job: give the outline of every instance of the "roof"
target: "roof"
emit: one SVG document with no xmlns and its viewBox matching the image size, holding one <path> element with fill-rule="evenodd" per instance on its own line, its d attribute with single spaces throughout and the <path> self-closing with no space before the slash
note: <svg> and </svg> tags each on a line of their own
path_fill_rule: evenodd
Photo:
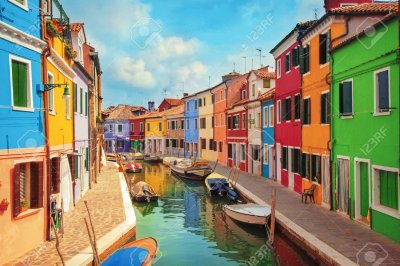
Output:
<svg viewBox="0 0 400 266">
<path fill-rule="evenodd" d="M 111 106 L 104 111 L 102 113 L 109 116 L 105 119 L 108 120 L 126 120 L 133 119 L 137 117 L 137 115 L 133 114 L 134 111 L 145 110 L 145 108 L 141 106 L 134 106 L 119 104 L 121 105 L 115 106 L 117 107 Z"/>
<path fill-rule="evenodd" d="M 236 106 L 238 106 L 244 104 L 248 102 L 248 99 L 244 99 L 240 100 L 233 104 L 230 108 L 232 108 Z"/>
<path fill-rule="evenodd" d="M 83 27 L 84 23 L 70 23 L 70 27 L 71 31 L 76 31 L 76 32 L 80 31 Z"/>
<path fill-rule="evenodd" d="M 263 101 L 272 100 L 275 94 L 275 89 L 272 89 L 267 92 L 263 94 L 258 97 L 258 100 Z"/>
<path fill-rule="evenodd" d="M 278 47 L 282 45 L 295 31 L 299 31 L 300 34 L 305 30 L 307 29 L 315 23 L 318 21 L 316 20 L 310 20 L 308 21 L 300 22 L 296 24 L 294 28 L 273 48 L 270 51 L 270 53 L 273 53 L 276 49 L 277 51 Z"/>
<path fill-rule="evenodd" d="M 180 99 L 170 98 L 166 98 L 162 101 L 165 101 L 172 106 L 177 106 L 181 104 L 182 102 L 182 100 Z"/>
<path fill-rule="evenodd" d="M 268 72 L 268 66 L 255 70 L 250 71 L 251 74 L 251 72 L 253 73 L 258 77 L 256 78 L 265 79 L 274 79 L 275 77 L 275 72 Z"/>
<path fill-rule="evenodd" d="M 167 116 L 172 115 L 176 115 L 183 114 L 184 112 L 184 104 L 181 104 L 181 105 L 174 107 L 170 109 L 166 110 L 163 112 L 162 113 Z"/>
<path fill-rule="evenodd" d="M 355 40 L 368 34 L 368 33 L 371 29 L 375 29 L 381 27 L 381 26 L 385 26 L 385 22 L 389 21 L 395 18 L 399 15 L 399 12 L 394 12 L 387 15 L 375 24 L 368 27 L 364 30 L 354 35 L 353 35 L 346 39 L 341 42 L 331 49 L 333 51 L 334 51 L 354 41 Z"/>
<path fill-rule="evenodd" d="M 345 6 L 331 9 L 315 23 L 299 36 L 298 39 L 302 38 L 320 24 L 328 17 L 334 15 L 359 15 L 382 14 L 387 14 L 398 11 L 398 2 L 390 3 L 379 3 L 375 2 L 373 3 L 367 3 L 351 6 Z"/>
</svg>

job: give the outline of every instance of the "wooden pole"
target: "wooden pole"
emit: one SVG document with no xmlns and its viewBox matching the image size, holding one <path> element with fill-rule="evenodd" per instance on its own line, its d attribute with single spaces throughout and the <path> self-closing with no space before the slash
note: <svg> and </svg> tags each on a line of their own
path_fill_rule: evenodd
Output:
<svg viewBox="0 0 400 266">
<path fill-rule="evenodd" d="M 227 180 L 228 178 L 228 183 L 230 180 L 231 173 L 233 169 L 232 167 L 229 171 L 228 176 Z"/>
<path fill-rule="evenodd" d="M 96 235 L 94 230 L 94 226 L 93 225 L 90 211 L 88 205 L 87 200 L 84 200 L 85 205 L 88 213 L 90 223 L 92 232 L 93 233 L 93 237 L 94 247 L 96 251 L 97 254 L 98 251 L 97 246 L 97 242 Z"/>
<path fill-rule="evenodd" d="M 52 226 L 55 236 L 56 240 L 56 249 L 59 256 L 61 260 L 62 264 L 62 265 L 66 265 L 65 264 L 63 257 L 59 248 L 59 240 L 58 235 L 56 230 L 55 225 L 53 218 L 50 218 L 50 219 Z"/>
<path fill-rule="evenodd" d="M 97 250 L 95 249 L 93 241 L 91 235 L 89 227 L 87 220 L 87 218 L 84 218 L 87 231 L 89 238 L 90 243 L 93 251 L 94 263 L 95 266 L 100 265 L 100 260 L 98 256 Z"/>
<path fill-rule="evenodd" d="M 273 188 L 272 193 L 271 214 L 271 223 L 270 238 L 270 242 L 273 246 L 274 242 L 275 224 L 275 218 L 276 200 L 276 190 L 277 189 Z"/>
<path fill-rule="evenodd" d="M 237 170 L 237 174 L 235 182 L 235 187 L 239 178 L 240 173 L 240 169 L 238 166 Z"/>
</svg>

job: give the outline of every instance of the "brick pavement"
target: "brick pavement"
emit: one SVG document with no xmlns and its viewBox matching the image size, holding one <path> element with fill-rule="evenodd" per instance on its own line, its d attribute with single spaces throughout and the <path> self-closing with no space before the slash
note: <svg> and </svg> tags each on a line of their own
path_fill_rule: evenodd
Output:
<svg viewBox="0 0 400 266">
<path fill-rule="evenodd" d="M 301 195 L 273 181 L 241 172 L 239 176 L 238 183 L 268 204 L 271 204 L 272 189 L 276 187 L 277 203 L 277 211 L 314 236 L 352 261 L 357 263 L 357 254 L 366 245 L 374 251 L 378 258 L 386 256 L 385 250 L 388 254 L 387 257 L 383 260 L 382 264 L 400 265 L 400 244 L 393 241 L 371 230 L 366 226 L 334 212 L 317 205 L 311 204 L 305 204 L 301 202 Z M 228 174 L 229 168 L 218 164 L 216 171 L 221 174 Z M 379 249 L 377 245 L 373 245 L 367 243 L 380 244 L 385 251 Z M 364 258 L 363 253 L 359 253 L 359 257 Z"/>
<path fill-rule="evenodd" d="M 65 261 L 67 261 L 79 253 L 90 245 L 89 239 L 87 233 L 84 219 L 88 214 L 83 200 L 87 200 L 91 213 L 97 239 L 101 239 L 100 238 L 125 221 L 125 214 L 122 201 L 121 187 L 118 170 L 114 164 L 108 162 L 107 167 L 103 168 L 98 178 L 98 183 L 92 185 L 92 187 L 76 205 L 71 211 L 65 214 L 64 219 L 64 233 L 63 238 L 60 238 L 60 244 L 61 252 Z M 55 240 L 51 241 L 47 241 L 33 250 L 6 265 L 53 265 L 57 264 L 61 265 L 61 261 L 55 249 Z"/>
</svg>

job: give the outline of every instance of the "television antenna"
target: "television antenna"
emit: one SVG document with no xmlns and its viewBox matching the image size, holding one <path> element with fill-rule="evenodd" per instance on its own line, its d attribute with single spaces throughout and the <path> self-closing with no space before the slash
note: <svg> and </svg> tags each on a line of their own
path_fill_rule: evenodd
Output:
<svg viewBox="0 0 400 266">
<path fill-rule="evenodd" d="M 259 53 L 260 68 L 262 68 L 262 66 L 263 66 L 261 62 L 262 62 L 262 58 L 267 57 L 263 55 L 262 54 L 262 49 L 256 49 Z"/>
</svg>

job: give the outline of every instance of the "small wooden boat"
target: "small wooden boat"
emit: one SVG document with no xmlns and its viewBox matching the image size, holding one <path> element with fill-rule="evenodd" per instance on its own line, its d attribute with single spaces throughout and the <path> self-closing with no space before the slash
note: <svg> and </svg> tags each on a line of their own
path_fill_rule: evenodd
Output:
<svg viewBox="0 0 400 266">
<path fill-rule="evenodd" d="M 116 157 L 115 154 L 111 153 L 107 153 L 106 156 L 106 160 L 109 161 L 116 161 Z"/>
<path fill-rule="evenodd" d="M 160 195 L 156 193 L 152 187 L 150 185 L 143 181 L 139 181 L 139 182 L 135 184 L 131 190 L 133 199 L 138 202 L 144 202 L 157 201 Z"/>
<path fill-rule="evenodd" d="M 142 170 L 142 165 L 138 163 L 134 162 L 129 162 L 125 164 L 125 169 L 127 173 L 140 173 Z"/>
<path fill-rule="evenodd" d="M 150 237 L 134 241 L 128 243 L 123 246 L 110 255 L 101 265 L 104 266 L 127 265 L 148 266 L 152 265 L 153 260 L 156 256 L 158 251 L 158 243 L 155 238 Z"/>
<path fill-rule="evenodd" d="M 220 195 L 218 196 L 225 197 L 225 196 L 232 202 L 237 202 L 238 198 L 239 198 L 238 194 L 234 191 L 233 187 L 226 177 L 221 175 L 217 173 L 211 173 L 205 180 L 205 184 L 208 191 L 211 196 Z"/>
<path fill-rule="evenodd" d="M 224 213 L 234 220 L 245 223 L 249 224 L 258 225 L 265 225 L 267 222 L 267 218 L 270 216 L 271 212 L 270 208 L 256 204 L 252 203 L 247 204 L 224 205 L 223 208 Z"/>
<path fill-rule="evenodd" d="M 197 180 L 201 181 L 205 179 L 208 175 L 210 175 L 213 171 L 209 165 L 208 162 L 194 162 L 194 163 L 186 161 L 176 161 L 170 164 L 171 172 L 177 176 L 186 179 L 193 180 Z"/>
<path fill-rule="evenodd" d="M 177 159 L 177 157 L 164 157 L 163 160 L 163 164 L 167 166 L 169 166 L 170 163 L 176 161 Z"/>
<path fill-rule="evenodd" d="M 144 155 L 142 153 L 138 152 L 134 153 L 133 153 L 131 157 L 132 157 L 133 160 L 142 160 L 144 159 Z"/>
<path fill-rule="evenodd" d="M 144 157 L 144 161 L 151 163 L 153 163 L 158 162 L 160 158 L 158 158 L 160 157 L 154 154 L 146 154 Z"/>
</svg>

